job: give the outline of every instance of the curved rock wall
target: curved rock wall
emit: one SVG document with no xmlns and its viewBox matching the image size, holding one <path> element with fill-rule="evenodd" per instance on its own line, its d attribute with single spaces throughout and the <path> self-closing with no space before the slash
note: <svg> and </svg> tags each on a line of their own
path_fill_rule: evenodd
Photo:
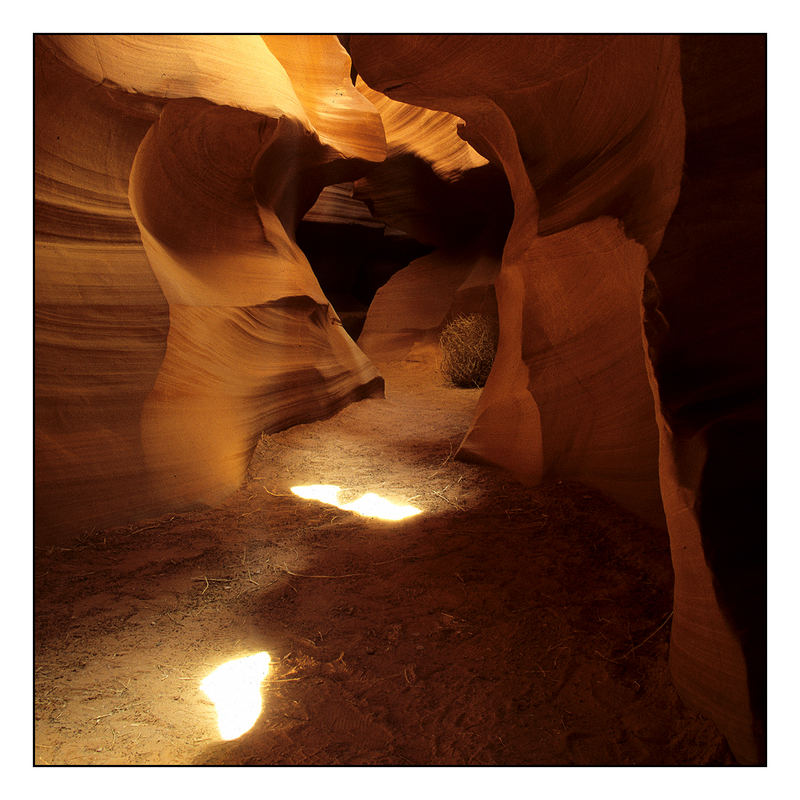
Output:
<svg viewBox="0 0 800 800">
<path fill-rule="evenodd" d="M 217 502 L 239 484 L 258 433 L 328 415 L 349 401 L 382 392 L 382 381 L 371 363 L 347 336 L 294 240 L 294 230 L 325 184 L 353 180 L 386 154 L 380 117 L 349 81 L 350 59 L 334 37 L 168 36 L 58 36 L 36 38 L 36 516 L 38 540 L 53 541 L 94 525 L 118 524 L 200 502 Z M 322 67 L 324 80 L 298 82 L 305 57 L 308 74 Z"/>
<path fill-rule="evenodd" d="M 376 369 L 345 333 L 296 240 L 296 229 L 326 185 L 337 185 L 314 213 L 372 227 L 358 200 L 389 227 L 399 228 L 434 250 L 397 273 L 377 292 L 358 343 L 379 358 L 429 357 L 448 314 L 496 305 L 500 320 L 499 354 L 459 455 L 501 465 L 529 483 L 556 477 L 581 479 L 669 531 L 676 577 L 670 668 L 681 695 L 716 721 L 741 763 L 763 763 L 765 714 L 764 389 L 764 37 L 570 36 L 344 36 L 359 78 L 353 86 L 349 57 L 334 36 L 40 36 L 35 41 L 36 227 L 35 301 L 36 531 L 40 543 L 198 503 L 216 503 L 239 484 L 257 434 L 328 415 L 349 401 L 383 391 Z"/>
<path fill-rule="evenodd" d="M 379 110 L 387 137 L 387 159 L 374 167 L 356 183 L 356 193 L 369 205 L 374 216 L 426 243 L 434 251 L 419 258 L 394 275 L 375 294 L 358 344 L 371 357 L 387 360 L 425 360 L 436 366 L 439 360 L 438 336 L 449 319 L 461 313 L 478 312 L 497 318 L 497 304 L 494 285 L 500 266 L 500 256 L 513 211 L 507 184 L 500 168 L 490 163 L 458 135 L 464 120 L 443 111 L 435 111 L 396 101 L 368 87 L 359 76 L 355 85 Z"/>
<path fill-rule="evenodd" d="M 156 380 L 165 351 L 170 309 L 148 262 L 127 198 L 128 176 L 139 143 L 162 110 L 163 101 L 116 91 L 66 67 L 53 43 L 37 37 L 35 68 L 35 495 L 36 539 L 49 542 L 75 534 L 85 527 L 106 525 L 148 514 L 153 507 L 140 487 L 147 479 L 139 427 L 141 409 Z"/>
<path fill-rule="evenodd" d="M 476 422 L 461 446 L 463 456 L 494 461 L 532 482 L 547 477 L 577 478 L 596 486 L 655 523 L 664 525 L 658 483 L 658 436 L 641 339 L 619 351 L 619 341 L 641 327 L 641 289 L 648 256 L 657 249 L 679 191 L 683 138 L 677 39 L 666 37 L 366 37 L 353 35 L 349 44 L 356 68 L 368 84 L 398 100 L 450 112 L 467 121 L 460 134 L 506 175 L 514 204 L 514 219 L 505 244 L 497 298 L 501 319 L 520 298 L 502 287 L 522 283 L 526 297 L 541 306 L 540 317 L 526 308 L 529 321 L 541 329 L 537 343 L 525 346 L 501 324 L 498 360 L 481 399 Z M 574 232 L 578 224 L 596 225 L 603 214 L 620 220 L 625 237 L 643 247 L 608 248 L 608 235 L 599 238 L 597 257 L 588 257 L 588 238 Z M 538 432 L 527 453 L 505 448 L 493 417 L 515 428 Z M 511 422 L 508 414 L 511 396 L 516 410 L 530 418 Z M 510 388 L 527 384 L 532 403 Z M 539 369 L 537 360 L 547 353 L 547 370 Z M 557 401 L 559 397 L 573 397 L 576 407 Z M 549 271 L 550 251 L 559 277 Z M 556 289 L 560 305 L 547 304 Z"/>
<path fill-rule="evenodd" d="M 763 127 L 763 61 L 757 53 L 759 37 L 704 41 L 685 36 L 682 55 L 689 137 L 686 153 L 690 173 L 674 221 L 666 228 L 680 194 L 685 138 L 679 39 L 671 36 L 412 36 L 372 37 L 352 35 L 347 45 L 359 74 L 374 89 L 398 100 L 455 114 L 467 122 L 460 134 L 492 163 L 503 165 L 516 210 L 496 285 L 501 327 L 498 356 L 460 455 L 496 462 L 530 481 L 559 476 L 583 479 L 657 523 L 665 511 L 676 574 L 671 663 L 675 684 L 687 700 L 715 720 L 741 763 L 763 763 L 763 619 L 763 545 L 758 529 L 763 522 L 763 292 L 763 149 L 753 131 Z M 732 336 L 739 352 L 731 355 L 724 337 Z M 737 581 L 743 581 L 747 594 L 737 596 Z M 743 437 L 744 451 L 736 452 L 736 437 Z M 665 252 L 656 257 L 667 229 Z M 739 513 L 743 501 L 757 506 Z"/>
<path fill-rule="evenodd" d="M 649 267 L 659 294 L 648 304 L 647 327 L 660 415 L 662 493 L 670 527 L 675 575 L 675 605 L 670 654 L 673 676 L 682 696 L 716 720 L 742 762 L 765 762 L 766 686 L 766 249 L 765 36 L 682 36 L 681 62 L 687 123 L 684 179 L 679 200 L 661 248 Z"/>
</svg>

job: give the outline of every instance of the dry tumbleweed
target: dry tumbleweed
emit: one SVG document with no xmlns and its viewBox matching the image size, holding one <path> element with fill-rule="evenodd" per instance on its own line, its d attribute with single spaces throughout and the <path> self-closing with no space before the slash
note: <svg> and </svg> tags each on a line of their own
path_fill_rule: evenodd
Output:
<svg viewBox="0 0 800 800">
<path fill-rule="evenodd" d="M 455 385 L 462 387 L 480 387 L 484 385 L 491 369 L 497 347 L 498 330 L 496 321 L 482 314 L 458 315 L 444 327 L 440 336 L 440 344 L 442 353 L 441 370 L 445 378 Z"/>
</svg>

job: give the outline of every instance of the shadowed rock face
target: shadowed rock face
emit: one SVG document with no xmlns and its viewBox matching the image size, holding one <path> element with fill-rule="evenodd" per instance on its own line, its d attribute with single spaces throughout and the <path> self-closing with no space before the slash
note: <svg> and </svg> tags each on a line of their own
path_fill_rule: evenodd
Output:
<svg viewBox="0 0 800 800">
<path fill-rule="evenodd" d="M 763 39 L 732 40 L 642 36 L 602 37 L 556 36 L 409 36 L 375 37 L 352 35 L 347 42 L 356 70 L 369 86 L 397 100 L 455 114 L 467 122 L 460 134 L 491 162 L 503 166 L 516 209 L 496 285 L 500 319 L 500 343 L 495 365 L 460 453 L 462 457 L 490 460 L 535 483 L 545 476 L 575 477 L 595 486 L 656 522 L 665 512 L 676 575 L 671 664 L 675 683 L 687 701 L 714 718 L 742 763 L 763 762 L 763 510 L 763 275 L 763 142 L 756 133 L 763 125 Z M 683 170 L 685 126 L 681 76 L 686 104 L 686 184 L 673 221 Z M 742 357 L 731 355 L 725 340 L 732 336 Z M 746 497 L 747 513 L 733 518 Z"/>
<path fill-rule="evenodd" d="M 475 424 L 462 445 L 463 456 L 494 461 L 535 483 L 545 477 L 578 478 L 598 487 L 655 523 L 664 525 L 658 483 L 658 436 L 641 339 L 641 287 L 649 254 L 655 253 L 678 195 L 683 149 L 683 131 L 677 39 L 666 37 L 391 37 L 380 40 L 352 35 L 349 46 L 360 76 L 377 91 L 385 90 L 396 99 L 447 111 L 467 121 L 460 135 L 506 174 L 514 205 L 513 222 L 505 242 L 497 296 L 501 320 L 498 363 L 483 393 Z M 518 412 L 531 416 L 514 424 L 539 434 L 509 456 L 492 417 L 507 418 L 511 396 Z M 527 296 L 525 333 L 502 324 L 503 316 L 518 303 L 520 290 Z M 617 219 L 631 246 L 608 245 Z M 583 224 L 595 226 L 592 234 L 563 236 L 555 235 Z M 538 410 L 509 387 L 525 385 Z M 462 50 L 475 48 L 470 68 Z M 632 347 L 618 347 L 638 330 Z M 611 217 L 601 236 L 599 217 Z M 529 304 L 542 305 L 538 314 Z M 538 364 L 546 356 L 546 370 Z"/>
<path fill-rule="evenodd" d="M 707 709 L 713 697 L 714 717 L 724 732 L 741 730 L 740 759 L 763 761 L 766 711 L 766 429 L 765 38 L 760 36 L 682 36 L 681 60 L 687 128 L 684 177 L 679 201 L 659 252 L 650 266 L 660 297 L 648 304 L 647 323 L 654 378 L 658 390 L 664 506 L 669 518 L 676 578 L 671 660 L 675 682 L 685 700 Z M 736 704 L 724 702 L 730 697 L 740 698 Z"/>
<path fill-rule="evenodd" d="M 37 536 L 44 541 L 73 536 L 88 526 L 116 524 L 199 503 L 215 503 L 238 486 L 259 433 L 328 415 L 352 400 L 382 392 L 382 381 L 373 366 L 345 333 L 294 238 L 295 227 L 326 184 L 355 179 L 386 152 L 378 113 L 349 83 L 349 59 L 334 37 L 285 37 L 65 36 L 36 39 L 36 488 Z M 303 58 L 322 73 L 308 84 Z"/>
</svg>

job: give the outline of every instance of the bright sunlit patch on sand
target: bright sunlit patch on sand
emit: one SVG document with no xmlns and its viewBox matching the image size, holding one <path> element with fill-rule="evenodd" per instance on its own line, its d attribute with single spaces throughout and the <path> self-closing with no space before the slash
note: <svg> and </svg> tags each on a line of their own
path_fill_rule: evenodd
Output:
<svg viewBox="0 0 800 800">
<path fill-rule="evenodd" d="M 315 500 L 334 505 L 338 507 L 338 495 L 341 490 L 339 486 L 331 485 L 322 485 L 317 484 L 313 485 L 291 487 L 291 491 L 295 494 L 305 499 Z"/>
<path fill-rule="evenodd" d="M 403 519 L 421 513 L 421 509 L 408 505 L 398 505 L 374 493 L 367 493 L 356 500 L 346 504 L 339 503 L 338 496 L 341 488 L 334 485 L 316 485 L 290 487 L 293 493 L 305 499 L 312 499 L 333 505 L 341 510 L 350 511 L 361 516 L 394 521 Z"/>
<path fill-rule="evenodd" d="M 219 732 L 222 739 L 229 740 L 237 738 L 249 730 L 254 725 L 262 710 L 261 684 L 269 671 L 270 657 L 267 652 L 261 652 L 227 662 L 216 669 L 201 682 L 200 688 L 213 702 L 217 711 Z"/>
<path fill-rule="evenodd" d="M 362 516 L 379 518 L 389 520 L 398 520 L 421 513 L 420 509 L 409 505 L 397 505 L 388 500 L 373 493 L 367 493 L 351 503 L 339 506 L 340 509 L 351 511 Z"/>
</svg>

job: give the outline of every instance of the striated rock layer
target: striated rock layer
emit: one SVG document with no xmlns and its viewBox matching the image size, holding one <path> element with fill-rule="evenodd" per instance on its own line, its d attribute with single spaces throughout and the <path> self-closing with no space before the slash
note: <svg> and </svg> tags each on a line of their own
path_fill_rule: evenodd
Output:
<svg viewBox="0 0 800 800">
<path fill-rule="evenodd" d="M 347 336 L 294 239 L 295 228 L 325 185 L 353 180 L 386 154 L 380 116 L 349 81 L 350 59 L 334 37 L 176 36 L 49 36 L 36 38 L 36 265 L 36 522 L 39 541 L 54 541 L 93 525 L 117 524 L 195 503 L 216 502 L 239 485 L 258 433 L 325 416 L 354 399 L 382 392 L 382 381 L 371 363 Z"/>
<path fill-rule="evenodd" d="M 506 175 L 514 204 L 514 217 L 503 252 L 503 267 L 497 289 L 501 323 L 498 363 L 485 388 L 475 426 L 462 445 L 462 455 L 497 461 L 523 478 L 576 477 L 594 484 L 593 474 L 611 496 L 655 522 L 663 521 L 658 484 L 658 435 L 640 335 L 636 354 L 617 351 L 618 331 L 641 330 L 641 286 L 648 257 L 656 251 L 679 192 L 683 136 L 677 39 L 666 37 L 492 37 L 353 37 L 349 43 L 355 66 L 366 83 L 396 99 L 450 112 L 467 121 L 460 134 Z M 540 419 L 530 403 L 517 404 L 518 412 L 532 415 L 518 425 L 541 433 L 527 446 L 541 455 L 509 457 L 490 420 L 493 416 L 507 418 L 511 386 L 520 386 L 520 370 L 538 369 L 534 362 L 545 354 L 549 364 L 536 383 L 528 376 L 529 393 L 538 408 L 537 392 L 544 395 L 584 398 L 581 414 L 564 402 Z M 625 237 L 642 246 L 622 248 L 598 240 L 599 258 L 588 257 L 590 236 L 553 236 L 583 223 L 596 225 L 603 214 L 621 221 Z M 539 340 L 523 354 L 520 340 L 501 319 L 519 302 L 519 290 L 542 307 L 540 315 L 526 309 L 528 324 L 540 326 Z M 551 252 L 558 273 L 549 272 Z"/>
<path fill-rule="evenodd" d="M 36 534 L 40 542 L 222 498 L 239 484 L 258 434 L 330 414 L 349 401 L 381 392 L 381 380 L 368 357 L 431 359 L 440 327 L 459 310 L 499 314 L 500 340 L 496 362 L 459 455 L 501 465 L 529 483 L 557 477 L 581 479 L 669 531 L 676 577 L 670 667 L 681 696 L 715 720 L 741 763 L 763 763 L 765 714 L 764 465 L 764 37 L 582 36 L 351 36 L 342 36 L 354 62 L 334 36 L 39 36 L 35 43 L 36 222 L 35 309 Z M 325 270 L 325 283 L 351 300 L 354 332 L 378 285 L 356 348 L 297 241 L 305 244 Z M 327 245 L 365 247 L 347 277 Z M 409 254 L 430 250 L 401 271 L 385 250 L 402 241 Z"/>
<path fill-rule="evenodd" d="M 359 76 L 355 85 L 379 110 L 387 138 L 387 159 L 371 168 L 355 185 L 357 194 L 370 208 L 375 217 L 407 232 L 433 249 L 392 276 L 376 293 L 357 343 L 369 356 L 386 360 L 425 360 L 435 365 L 439 360 L 438 337 L 444 325 L 456 314 L 476 312 L 497 318 L 497 304 L 494 284 L 500 268 L 500 258 L 513 210 L 505 176 L 457 134 L 464 121 L 451 114 L 396 101 L 368 87 Z"/>
<path fill-rule="evenodd" d="M 515 211 L 496 285 L 500 322 L 500 348 L 472 427 L 461 446 L 460 456 L 494 461 L 533 483 L 545 477 L 574 477 L 598 488 L 657 523 L 665 512 L 676 574 L 671 663 L 674 680 L 685 699 L 715 719 L 741 763 L 763 762 L 763 702 L 758 700 L 759 676 L 763 675 L 763 616 L 747 609 L 750 592 L 757 610 L 764 604 L 758 564 L 746 564 L 750 554 L 761 555 L 759 540 L 763 428 L 760 338 L 763 231 L 731 207 L 737 197 L 749 196 L 756 219 L 763 210 L 763 154 L 747 126 L 764 116 L 757 104 L 764 91 L 746 71 L 760 75 L 756 40 L 699 44 L 689 36 L 682 46 L 689 137 L 686 154 L 723 143 L 705 170 L 700 155 L 690 176 L 701 182 L 687 189 L 672 227 L 666 228 L 680 192 L 685 136 L 680 40 L 670 36 L 352 36 L 347 43 L 356 69 L 368 86 L 397 100 L 456 115 L 467 122 L 460 135 L 507 176 Z M 735 520 L 733 491 L 751 497 L 758 508 Z M 725 336 L 732 334 L 746 354 L 742 362 L 726 355 Z M 732 255 L 736 279 L 726 277 L 726 257 L 717 258 L 716 249 Z M 667 229 L 670 256 L 655 258 Z M 704 47 L 709 46 L 715 71 L 705 73 Z M 749 596 L 736 598 L 736 581 L 744 579 Z M 744 434 L 746 451 L 737 454 L 734 441 Z"/>
</svg>

